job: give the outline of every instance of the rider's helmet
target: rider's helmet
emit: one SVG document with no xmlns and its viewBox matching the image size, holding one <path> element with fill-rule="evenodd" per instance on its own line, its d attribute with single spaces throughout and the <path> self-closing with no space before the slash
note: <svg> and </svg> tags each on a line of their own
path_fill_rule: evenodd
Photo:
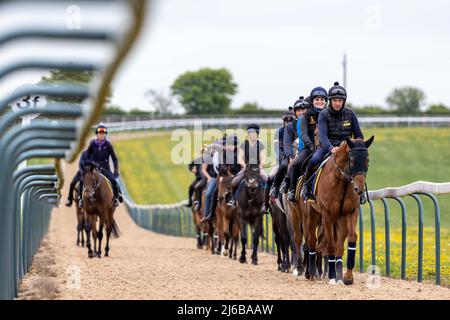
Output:
<svg viewBox="0 0 450 320">
<path fill-rule="evenodd" d="M 336 98 L 343 99 L 343 106 L 341 110 L 339 112 L 343 110 L 345 107 L 345 105 L 347 97 L 347 93 L 345 88 L 338 83 L 340 82 L 335 82 L 333 86 L 329 89 L 328 96 L 331 104 L 331 99 Z"/>
<path fill-rule="evenodd" d="M 313 101 L 314 101 L 315 98 L 320 97 L 324 98 L 327 102 L 328 96 L 327 92 L 322 86 L 321 88 L 320 86 L 313 89 L 310 94 L 310 100 Z"/>
<path fill-rule="evenodd" d="M 96 127 L 95 132 L 95 134 L 102 133 L 108 134 L 107 133 L 107 127 L 102 123 L 101 123 Z"/>
<path fill-rule="evenodd" d="M 294 102 L 293 108 L 294 112 L 299 109 L 304 109 L 303 105 L 304 97 L 302 96 L 300 96 L 299 99 Z"/>
<path fill-rule="evenodd" d="M 250 130 L 256 131 L 257 134 L 259 134 L 260 130 L 260 126 L 257 124 L 251 124 L 247 126 L 247 131 L 252 131 Z"/>
</svg>

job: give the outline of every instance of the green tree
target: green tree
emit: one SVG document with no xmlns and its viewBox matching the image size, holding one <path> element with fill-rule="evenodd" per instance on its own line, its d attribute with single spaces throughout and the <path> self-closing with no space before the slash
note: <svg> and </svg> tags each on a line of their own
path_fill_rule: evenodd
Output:
<svg viewBox="0 0 450 320">
<path fill-rule="evenodd" d="M 40 82 L 41 84 L 66 85 L 79 85 L 91 83 L 94 79 L 95 73 L 91 71 L 77 71 L 55 70 L 51 70 L 49 76 L 43 76 Z M 83 99 L 79 97 L 47 97 L 47 101 L 60 102 L 81 103 Z M 108 87 L 107 96 L 106 94 L 105 104 L 109 104 L 111 102 L 112 92 L 111 87 Z"/>
<path fill-rule="evenodd" d="M 118 106 L 109 106 L 104 110 L 103 115 L 126 115 L 127 113 L 126 111 L 122 109 Z"/>
<path fill-rule="evenodd" d="M 255 114 L 260 112 L 264 109 L 256 102 L 245 102 L 239 109 L 235 110 L 235 113 L 242 114 Z"/>
<path fill-rule="evenodd" d="M 163 92 L 159 92 L 153 89 L 149 89 L 144 94 L 150 104 L 151 105 L 152 105 L 155 110 L 155 114 L 165 116 L 172 114 L 173 102 L 173 97 L 170 95 L 168 95 Z"/>
<path fill-rule="evenodd" d="M 417 88 L 413 87 L 403 87 L 401 88 L 395 88 L 391 93 L 386 99 L 386 103 L 387 102 L 391 109 L 399 113 L 410 114 L 420 113 L 420 108 L 423 104 L 425 99 L 425 93 L 421 90 Z"/>
<path fill-rule="evenodd" d="M 432 104 L 434 105 L 430 105 L 428 109 L 427 108 L 426 113 L 437 114 L 449 114 L 450 112 L 450 108 L 443 104 Z"/>
<path fill-rule="evenodd" d="M 215 114 L 226 113 L 230 108 L 231 100 L 232 96 L 236 94 L 238 85 L 233 82 L 232 74 L 225 68 L 217 69 L 203 68 L 197 71 L 189 71 L 184 73 L 177 78 L 171 86 L 172 94 L 177 97 L 180 103 L 188 114 L 200 114 L 211 113 Z"/>
</svg>

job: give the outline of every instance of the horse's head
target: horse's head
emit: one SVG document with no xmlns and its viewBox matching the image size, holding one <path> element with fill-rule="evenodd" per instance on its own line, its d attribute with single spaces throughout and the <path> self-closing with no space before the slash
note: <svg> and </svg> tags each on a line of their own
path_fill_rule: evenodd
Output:
<svg viewBox="0 0 450 320">
<path fill-rule="evenodd" d="M 82 173 L 83 189 L 83 195 L 87 195 L 88 200 L 91 204 L 95 202 L 95 197 L 96 193 L 100 186 L 100 180 L 99 176 L 96 171 L 97 166 L 95 162 L 87 162 L 84 166 Z"/>
<path fill-rule="evenodd" d="M 256 195 L 259 188 L 260 182 L 260 176 L 259 167 L 256 165 L 247 165 L 244 172 L 244 178 L 246 190 L 249 200 L 254 198 L 255 194 Z"/>
<path fill-rule="evenodd" d="M 369 163 L 369 154 L 368 149 L 374 140 L 374 136 L 373 136 L 366 141 L 362 139 L 354 139 L 346 138 L 346 141 L 340 146 L 340 150 L 336 155 L 339 157 L 343 157 L 347 163 L 347 174 L 353 185 L 354 190 L 359 196 L 363 193 L 365 189 L 365 183 L 366 175 L 368 171 Z"/>
</svg>

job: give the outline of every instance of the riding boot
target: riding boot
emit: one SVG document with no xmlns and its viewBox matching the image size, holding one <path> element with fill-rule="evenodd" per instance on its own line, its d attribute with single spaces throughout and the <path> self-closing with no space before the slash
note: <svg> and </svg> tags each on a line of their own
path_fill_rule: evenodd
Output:
<svg viewBox="0 0 450 320">
<path fill-rule="evenodd" d="M 304 197 L 305 201 L 310 200 L 315 200 L 314 196 L 312 192 L 313 184 L 313 180 L 315 179 L 311 179 L 312 176 L 314 172 L 313 167 L 312 169 L 309 165 L 306 170 L 303 187 L 301 191 L 301 195 Z"/>
<path fill-rule="evenodd" d="M 119 188 L 118 183 L 114 181 L 113 184 L 114 201 L 114 207 L 118 207 L 119 205 L 119 197 L 122 197 L 119 194 Z M 123 199 L 122 200 L 123 202 Z"/>
<path fill-rule="evenodd" d="M 83 201 L 82 197 L 83 193 L 83 184 L 81 180 L 79 182 L 78 198 L 79 202 L 78 200 L 78 205 L 80 209 L 83 208 Z"/>
<path fill-rule="evenodd" d="M 296 198 L 295 189 L 290 187 L 288 191 L 288 200 L 292 202 L 295 202 L 296 200 Z"/>
<path fill-rule="evenodd" d="M 280 190 L 279 191 L 283 193 L 286 193 L 288 191 L 289 183 L 289 177 L 287 174 L 284 179 L 283 180 L 283 181 L 280 186 Z"/>
<path fill-rule="evenodd" d="M 264 214 L 269 214 L 269 201 L 270 197 L 269 193 L 269 189 L 266 187 L 264 190 L 264 200 L 263 204 L 261 208 L 261 213 Z"/>
<path fill-rule="evenodd" d="M 277 198 L 279 193 L 279 189 L 277 185 L 275 184 L 274 183 L 270 189 L 269 195 L 274 198 Z"/>
<path fill-rule="evenodd" d="M 67 207 L 71 207 L 73 200 L 74 185 L 71 183 L 69 187 L 68 198 L 65 204 Z"/>
</svg>

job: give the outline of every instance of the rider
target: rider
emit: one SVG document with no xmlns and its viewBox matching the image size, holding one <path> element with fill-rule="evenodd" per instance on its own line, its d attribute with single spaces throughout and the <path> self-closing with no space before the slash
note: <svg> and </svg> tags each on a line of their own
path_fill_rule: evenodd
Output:
<svg viewBox="0 0 450 320">
<path fill-rule="evenodd" d="M 335 154 L 340 144 L 347 137 L 365 139 L 361 131 L 358 119 L 355 113 L 351 109 L 344 107 L 347 97 L 346 89 L 335 82 L 328 92 L 329 106 L 319 113 L 318 122 L 319 146 L 313 155 L 306 169 L 305 178 L 305 183 L 302 189 L 302 195 L 306 200 L 310 199 L 315 200 L 312 191 L 312 179 L 310 178 L 322 159 L 330 152 Z M 364 201 L 362 196 L 361 201 Z"/>
<path fill-rule="evenodd" d="M 73 200 L 73 194 L 76 183 L 81 180 L 81 173 L 83 169 L 88 156 L 87 151 L 83 151 L 81 155 L 79 162 L 79 169 L 70 184 L 69 189 L 68 198 L 65 205 L 68 207 L 71 207 Z M 79 188 L 78 197 L 81 198 L 81 193 Z"/>
<path fill-rule="evenodd" d="M 201 163 L 202 159 L 203 158 L 199 157 L 195 159 L 188 165 L 188 167 L 190 172 L 192 172 L 195 176 L 195 177 L 194 181 L 190 184 L 189 189 L 188 196 L 189 196 L 188 200 L 188 204 L 186 204 L 186 207 L 192 207 L 192 197 L 194 193 L 195 189 L 195 186 L 199 183 L 202 178 L 201 171 Z"/>
<path fill-rule="evenodd" d="M 220 142 L 216 141 L 210 145 L 209 150 L 206 154 L 202 166 L 202 173 L 207 179 L 205 199 L 204 216 L 201 221 L 201 223 L 211 218 L 213 213 L 211 209 L 212 209 L 212 198 L 215 191 L 218 174 L 218 169 L 220 160 L 219 149 L 221 147 Z"/>
<path fill-rule="evenodd" d="M 292 122 L 295 117 L 294 111 L 290 110 L 283 113 L 283 127 L 279 129 L 279 150 L 280 152 L 278 158 L 278 169 L 273 179 L 273 183 L 270 189 L 270 196 L 277 198 L 279 191 L 279 187 L 283 179 L 286 174 L 288 166 L 292 152 L 292 144 L 287 143 L 287 140 L 290 140 L 290 138 L 286 139 L 286 134 L 290 133 L 288 129 L 289 126 L 292 130 Z M 282 137 L 280 134 L 282 131 Z M 289 148 L 291 150 L 285 150 Z M 270 184 L 270 182 L 267 183 Z"/>
<path fill-rule="evenodd" d="M 110 181 L 112 185 L 114 196 L 114 205 L 115 207 L 119 206 L 119 201 L 123 203 L 123 199 L 121 194 L 119 185 L 116 179 L 119 177 L 118 160 L 113 147 L 110 141 L 106 139 L 107 131 L 106 126 L 102 123 L 100 123 L 95 130 L 97 138 L 92 140 L 89 145 L 87 152 L 88 160 L 95 162 L 98 166 L 100 173 L 107 177 Z M 111 157 L 113 162 L 114 168 L 114 173 L 111 172 L 109 158 Z M 80 198 L 80 208 L 83 207 L 83 202 Z M 81 186 L 80 190 L 83 188 Z"/>
<path fill-rule="evenodd" d="M 201 205 L 201 191 L 205 186 L 207 182 L 207 178 L 204 176 L 202 168 L 202 164 L 205 163 L 205 159 L 208 157 L 207 153 L 209 152 L 208 149 L 208 145 L 204 144 L 200 150 L 201 154 L 201 162 L 200 160 L 201 165 L 199 165 L 199 170 L 201 178 L 195 185 L 194 188 L 195 197 L 196 199 L 193 204 L 194 204 L 194 211 L 198 211 L 200 209 Z"/>
<path fill-rule="evenodd" d="M 265 147 L 263 143 L 258 139 L 259 135 L 260 129 L 259 125 L 255 124 L 251 124 L 247 126 L 248 138 L 242 143 L 239 149 L 238 156 L 238 162 L 242 168 L 240 172 L 234 177 L 231 184 L 232 188 L 231 200 L 227 204 L 234 208 L 236 201 L 236 192 L 244 176 L 245 167 L 249 164 L 252 165 L 258 165 L 260 172 L 260 176 L 264 183 L 267 183 L 267 175 L 263 169 L 266 158 Z M 262 208 L 261 211 L 266 212 L 268 211 Z"/>
<path fill-rule="evenodd" d="M 290 185 L 290 180 L 292 168 L 291 162 L 295 159 L 296 154 L 294 153 L 294 149 L 293 145 L 296 140 L 298 141 L 297 148 L 297 153 L 299 153 L 304 149 L 304 145 L 301 139 L 300 128 L 300 124 L 304 114 L 309 106 L 309 100 L 305 100 L 302 95 L 295 103 L 294 106 L 295 118 L 292 123 L 287 126 L 285 130 L 284 138 L 285 150 L 285 156 L 289 158 L 290 165 L 288 168 L 287 174 L 285 174 L 284 180 L 281 186 L 282 193 L 285 193 Z"/>
<path fill-rule="evenodd" d="M 327 97 L 327 93 L 325 89 L 321 87 L 318 87 L 313 89 L 306 103 L 308 108 L 301 121 L 300 128 L 300 137 L 305 147 L 303 149 L 296 157 L 292 164 L 291 169 L 289 173 L 290 177 L 290 183 L 288 195 L 288 199 L 293 202 L 295 201 L 295 189 L 297 181 L 302 172 L 302 168 L 305 162 L 314 152 L 316 147 L 315 144 L 315 130 L 317 125 L 319 113 L 325 108 L 325 102 Z"/>
<path fill-rule="evenodd" d="M 267 184 L 264 190 L 264 201 L 262 211 L 266 213 L 269 203 L 270 198 L 270 194 L 269 190 L 273 190 L 272 187 L 273 182 L 276 178 L 284 159 L 284 150 L 283 137 L 286 126 L 291 123 L 292 119 L 294 118 L 294 114 L 291 107 L 289 107 L 289 111 L 284 112 L 282 118 L 283 124 L 284 125 L 277 129 L 274 136 L 274 146 L 276 155 L 276 159 L 279 164 L 273 168 L 268 176 Z"/>
</svg>

